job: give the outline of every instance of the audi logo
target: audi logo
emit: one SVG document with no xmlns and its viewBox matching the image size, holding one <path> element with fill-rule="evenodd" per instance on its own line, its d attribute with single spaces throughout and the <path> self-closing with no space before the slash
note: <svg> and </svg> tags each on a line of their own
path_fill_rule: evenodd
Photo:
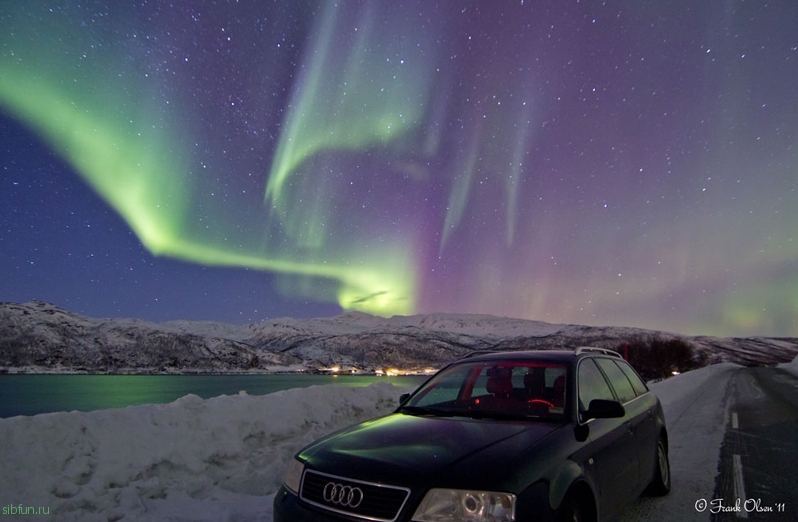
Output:
<svg viewBox="0 0 798 522">
<path fill-rule="evenodd" d="M 325 485 L 323 492 L 323 498 L 325 502 L 344 507 L 357 508 L 362 502 L 364 498 L 364 494 L 360 488 L 346 485 L 330 482 Z"/>
</svg>

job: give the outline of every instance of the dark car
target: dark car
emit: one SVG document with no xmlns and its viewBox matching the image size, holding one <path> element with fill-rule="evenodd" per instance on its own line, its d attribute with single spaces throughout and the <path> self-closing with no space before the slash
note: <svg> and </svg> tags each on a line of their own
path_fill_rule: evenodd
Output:
<svg viewBox="0 0 798 522">
<path fill-rule="evenodd" d="M 662 407 L 632 367 L 615 352 L 594 348 L 579 348 L 574 351 L 535 351 L 477 354 L 448 365 L 410 395 L 402 397 L 395 413 L 336 432 L 313 443 L 298 452 L 274 501 L 274 522 L 401 521 L 531 522 L 548 520 L 595 521 L 614 516 L 647 489 L 658 496 L 670 491 L 667 432 Z"/>
</svg>

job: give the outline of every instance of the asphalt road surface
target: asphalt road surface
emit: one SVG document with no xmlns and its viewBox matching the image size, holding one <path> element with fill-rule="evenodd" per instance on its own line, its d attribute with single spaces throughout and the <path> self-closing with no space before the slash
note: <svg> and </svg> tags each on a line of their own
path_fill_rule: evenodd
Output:
<svg viewBox="0 0 798 522">
<path fill-rule="evenodd" d="M 781 369 L 768 367 L 748 368 L 730 366 L 714 374 L 693 392 L 664 407 L 670 438 L 670 456 L 673 486 L 670 495 L 661 498 L 643 497 L 623 514 L 619 522 L 646 521 L 705 521 L 718 522 L 743 521 L 798 522 L 798 377 Z"/>
<path fill-rule="evenodd" d="M 737 372 L 732 380 L 728 427 L 721 450 L 719 473 L 713 498 L 707 509 L 714 511 L 712 521 L 798 521 L 798 377 L 777 368 L 745 368 Z"/>
</svg>

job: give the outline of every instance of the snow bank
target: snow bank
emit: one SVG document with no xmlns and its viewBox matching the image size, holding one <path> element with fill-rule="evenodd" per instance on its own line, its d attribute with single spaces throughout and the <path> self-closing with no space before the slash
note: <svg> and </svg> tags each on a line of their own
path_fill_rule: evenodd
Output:
<svg viewBox="0 0 798 522">
<path fill-rule="evenodd" d="M 778 364 L 778 367 L 784 369 L 797 376 L 798 376 L 798 355 L 789 363 Z"/>
<path fill-rule="evenodd" d="M 649 384 L 649 388 L 657 395 L 661 402 L 666 415 L 666 421 L 670 421 L 672 416 L 677 416 L 683 414 L 684 405 L 680 405 L 685 401 L 694 402 L 700 397 L 701 388 L 716 375 L 728 374 L 742 367 L 738 364 L 726 362 L 708 366 L 697 370 L 686 372 L 659 382 Z"/>
<path fill-rule="evenodd" d="M 289 459 L 302 446 L 331 431 L 386 413 L 395 408 L 403 389 L 384 382 L 365 387 L 324 386 L 287 390 L 264 396 L 225 396 L 204 400 L 192 394 L 166 405 L 149 405 L 90 412 L 56 413 L 0 420 L 0 505 L 9 513 L 16 509 L 41 509 L 60 520 L 104 521 L 221 521 L 271 520 L 271 503 Z"/>
</svg>

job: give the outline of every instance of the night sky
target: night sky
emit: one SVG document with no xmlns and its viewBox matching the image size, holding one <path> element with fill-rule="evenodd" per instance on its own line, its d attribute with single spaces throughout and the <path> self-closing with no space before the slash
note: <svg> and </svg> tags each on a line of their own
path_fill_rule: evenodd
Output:
<svg viewBox="0 0 798 522">
<path fill-rule="evenodd" d="M 391 0 L 291 1 L 30 1 L 0 3 L 0 301 L 43 300 L 89 316 L 253 322 L 269 318 L 330 316 L 354 309 L 385 316 L 440 312 L 480 313 L 561 323 L 632 326 L 690 334 L 798 336 L 798 4 L 795 0 L 657 1 L 498 0 L 468 1 Z"/>
</svg>

